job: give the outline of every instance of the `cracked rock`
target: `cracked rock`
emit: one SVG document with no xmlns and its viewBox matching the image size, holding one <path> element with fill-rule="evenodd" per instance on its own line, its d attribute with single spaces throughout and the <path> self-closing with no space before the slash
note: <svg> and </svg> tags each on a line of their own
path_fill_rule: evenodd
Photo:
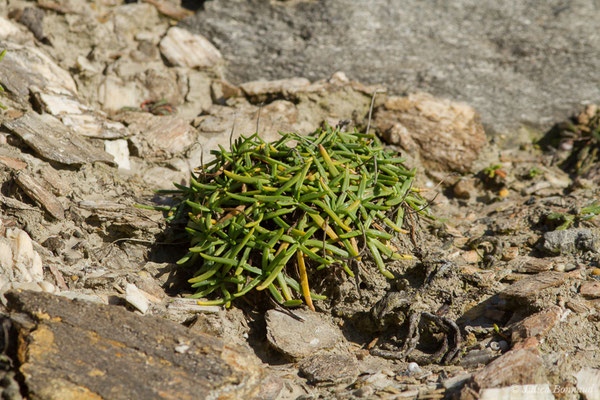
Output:
<svg viewBox="0 0 600 400">
<path fill-rule="evenodd" d="M 130 399 L 187 398 L 254 398 L 265 375 L 259 360 L 253 355 L 227 344 L 215 337 L 191 332 L 181 325 L 159 318 L 137 315 L 120 307 L 97 304 L 79 300 L 72 301 L 62 297 L 27 291 L 7 292 L 8 306 L 20 338 L 18 355 L 25 386 L 30 397 L 40 399 L 76 398 L 81 399 Z M 185 353 L 175 350 L 185 345 Z"/>
<path fill-rule="evenodd" d="M 598 252 L 599 245 L 598 241 L 598 237 L 593 230 L 584 228 L 578 229 L 570 229 L 546 232 L 543 237 L 544 238 L 543 249 L 553 254 L 570 253 L 578 251 L 587 251 Z"/>
</svg>

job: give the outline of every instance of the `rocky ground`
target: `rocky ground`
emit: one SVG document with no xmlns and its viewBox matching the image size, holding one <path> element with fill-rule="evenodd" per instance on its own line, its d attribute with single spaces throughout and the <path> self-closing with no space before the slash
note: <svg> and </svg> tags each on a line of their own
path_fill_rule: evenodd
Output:
<svg viewBox="0 0 600 400">
<path fill-rule="evenodd" d="M 194 12 L 175 1 L 67 0 L 0 0 L 0 50 L 8 49 L 0 65 L 0 82 L 3 86 L 0 137 L 0 267 L 2 315 L 0 370 L 3 397 L 52 399 L 211 398 L 301 399 L 318 398 L 535 398 L 600 399 L 600 358 L 596 350 L 600 339 L 600 247 L 596 204 L 599 196 L 597 163 L 578 176 L 560 164 L 581 139 L 565 136 L 558 147 L 537 144 L 544 131 L 528 129 L 487 136 L 479 114 L 471 105 L 418 92 L 400 96 L 350 79 L 344 73 L 273 80 L 228 81 L 231 71 L 240 71 L 218 35 L 203 37 L 193 27 L 216 2 Z M 200 305 L 187 297 L 189 272 L 174 264 L 186 251 L 186 242 L 175 237 L 162 212 L 133 207 L 169 204 L 169 197 L 154 192 L 188 180 L 191 170 L 210 158 L 210 150 L 231 143 L 229 138 L 258 131 L 264 139 L 276 139 L 279 131 L 312 132 L 324 123 L 374 130 L 391 148 L 402 153 L 419 172 L 417 182 L 437 219 L 432 221 L 412 215 L 394 245 L 415 258 L 388 264 L 396 279 L 385 279 L 370 260 L 365 260 L 356 279 L 334 270 L 312 275 L 315 290 L 329 297 L 316 303 L 317 311 L 276 307 L 260 294 L 240 300 L 229 309 Z M 584 127 L 596 117 L 597 108 L 570 109 L 580 114 L 575 122 Z M 555 115 L 539 118 L 539 127 L 562 121 Z M 295 7 L 297 2 L 274 2 L 268 7 Z"/>
</svg>

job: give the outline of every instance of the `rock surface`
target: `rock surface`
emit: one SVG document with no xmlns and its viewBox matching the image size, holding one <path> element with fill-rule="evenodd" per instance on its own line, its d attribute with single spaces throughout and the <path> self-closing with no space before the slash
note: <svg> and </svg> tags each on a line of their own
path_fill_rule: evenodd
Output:
<svg viewBox="0 0 600 400">
<path fill-rule="evenodd" d="M 277 79 L 300 76 L 314 80 L 324 78 L 339 70 L 345 71 L 351 78 L 374 84 L 383 83 L 397 95 L 420 90 L 439 96 L 467 102 L 482 114 L 482 121 L 490 133 L 517 129 L 520 124 L 548 127 L 571 114 L 584 102 L 600 101 L 600 81 L 595 72 L 598 68 L 600 47 L 594 35 L 600 29 L 597 5 L 591 0 L 574 3 L 540 3 L 532 0 L 521 2 L 484 0 L 479 2 L 423 3 L 417 0 L 404 1 L 401 7 L 395 7 L 385 0 L 370 1 L 368 6 L 353 0 L 283 1 L 216 0 L 204 3 L 204 9 L 179 24 L 194 32 L 201 33 L 214 43 L 228 62 L 229 77 L 236 83 L 257 79 Z"/>
<path fill-rule="evenodd" d="M 546 4 L 511 5 L 510 25 L 498 18 L 507 3 L 480 2 L 469 7 L 408 1 L 402 10 L 386 8 L 389 15 L 415 15 L 386 27 L 379 0 L 366 7 L 347 0 L 239 1 L 180 2 L 201 11 L 193 20 L 212 27 L 214 7 L 226 4 L 228 14 L 277 10 L 250 28 L 266 29 L 257 35 L 244 36 L 247 14 L 218 27 L 239 36 L 227 43 L 206 35 L 221 51 L 232 45 L 243 57 L 246 43 L 274 39 L 302 58 L 302 42 L 321 44 L 326 56 L 301 60 L 301 75 L 285 72 L 298 65 L 286 50 L 269 59 L 272 47 L 259 54 L 260 74 L 236 62 L 205 67 L 171 63 L 161 51 L 161 43 L 172 31 L 191 36 L 172 25 L 187 14 L 176 0 L 36 0 L 0 0 L 0 49 L 9 49 L 0 65 L 0 102 L 8 108 L 0 110 L 0 290 L 25 289 L 59 294 L 70 314 L 61 321 L 29 312 L 11 314 L 22 335 L 22 348 L 40 349 L 46 332 L 55 332 L 54 344 L 80 346 L 58 361 L 59 353 L 44 351 L 26 364 L 27 380 L 19 372 L 19 357 L 8 349 L 0 359 L 0 390 L 3 398 L 40 389 L 49 383 L 31 371 L 49 373 L 49 362 L 64 363 L 58 371 L 91 372 L 81 382 L 113 379 L 117 386 L 142 382 L 146 391 L 173 375 L 156 377 L 156 360 L 193 360 L 165 367 L 192 385 L 205 372 L 228 366 L 220 349 L 251 348 L 265 363 L 257 398 L 282 400 L 304 398 L 436 398 L 478 394 L 469 379 L 507 386 L 481 389 L 480 396 L 510 395 L 509 386 L 524 391 L 533 386 L 510 383 L 534 374 L 530 367 L 543 368 L 548 382 L 534 386 L 539 390 L 558 387 L 584 398 L 600 364 L 597 342 L 600 315 L 598 253 L 576 244 L 559 253 L 544 251 L 545 235 L 557 226 L 545 218 L 551 213 L 572 217 L 571 230 L 594 232 L 600 227 L 598 215 L 576 214 L 600 198 L 598 186 L 558 168 L 557 153 L 542 151 L 523 133 L 518 143 L 492 138 L 486 144 L 476 115 L 480 111 L 487 129 L 495 120 L 516 126 L 532 117 L 540 127 L 596 89 L 592 73 L 586 75 L 588 86 L 575 84 L 598 60 L 588 48 L 592 35 L 577 41 L 581 54 L 566 46 L 572 26 L 535 44 L 514 41 L 515 35 L 527 38 L 531 31 L 519 30 L 524 18 L 542 15 L 553 6 Z M 376 92 L 370 128 L 394 143 L 385 148 L 403 153 L 408 168 L 418 167 L 413 190 L 425 196 L 437 221 L 427 221 L 414 213 L 405 213 L 402 226 L 409 234 L 397 234 L 387 245 L 413 260 L 384 260 L 397 279 L 385 279 L 366 255 L 351 278 L 338 263 L 318 272 L 308 265 L 311 290 L 328 298 L 315 302 L 319 318 L 294 308 L 304 319 L 263 320 L 269 307 L 264 293 L 235 300 L 229 310 L 191 300 L 188 280 L 195 269 L 176 265 L 189 244 L 169 228 L 180 226 L 178 216 L 168 225 L 163 211 L 136 208 L 139 204 L 167 209 L 174 197 L 155 189 L 173 189 L 172 182 L 186 184 L 190 172 L 219 145 L 227 149 L 231 139 L 258 131 L 265 141 L 279 138 L 278 130 L 307 133 L 324 124 L 366 131 L 371 100 Z M 410 341 L 406 342 L 408 322 L 423 311 L 457 323 L 462 337 L 459 362 L 442 366 L 433 355 L 442 347 L 450 325 L 421 321 Z M 130 382 L 118 381 L 118 369 L 89 369 L 87 351 L 111 350 L 127 341 L 114 358 L 95 353 L 97 361 L 123 368 L 125 361 L 144 361 Z M 549 31 L 589 8 L 586 0 L 528 25 Z M 259 365 L 251 356 L 205 384 L 208 389 L 231 376 L 235 398 L 244 383 L 243 367 Z M 502 48 L 544 49 L 552 41 L 565 53 L 497 54 L 498 43 L 484 34 L 504 30 Z M 387 63 L 409 59 L 393 65 L 392 80 L 405 86 L 369 86 L 354 80 L 357 62 L 376 83 L 387 82 Z M 122 313 L 121 324 L 99 318 L 84 327 L 81 309 Z M 407 359 L 387 360 L 410 342 L 419 344 Z M 89 346 L 91 328 L 108 326 L 118 338 L 103 333 Z M 278 31 L 301 30 L 301 42 L 288 43 Z M 365 49 L 327 48 L 340 37 Z M 472 42 L 474 30 L 482 18 L 484 47 Z M 465 24 L 461 41 L 450 35 L 452 21 Z M 181 396 L 176 376 L 162 396 Z M 340 31 L 339 26 L 350 12 L 354 21 L 368 21 Z M 450 100 L 408 93 L 419 87 Z M 49 389 L 62 396 L 70 389 L 59 381 Z M 95 396 L 94 388 L 80 384 L 77 395 Z M 386 41 L 385 57 L 380 57 L 376 35 Z M 426 19 L 432 11 L 446 11 L 447 18 Z M 214 358 L 195 353 L 200 342 Z M 285 267 L 290 277 L 299 278 L 294 264 Z M 228 81 L 244 68 L 249 78 Z M 144 344 L 144 354 L 137 354 L 132 342 Z M 381 34 L 390 29 L 408 40 Z M 554 61 L 573 59 L 572 69 Z M 558 231 L 556 244 L 570 242 Z M 426 62 L 409 57 L 426 52 Z M 597 20 L 578 30 L 583 36 Z M 95 308 L 82 301 L 114 306 Z M 431 80 L 433 70 L 448 74 Z M 0 318 L 9 320 L 2 302 Z M 373 312 L 383 303 L 386 315 Z M 328 350 L 312 350 L 327 341 Z M 327 14 L 341 3 L 346 9 Z M 594 118 L 592 105 L 583 114 Z M 190 61 L 196 54 L 177 54 Z M 301 347 L 302 356 L 288 355 Z M 310 24 L 296 24 L 308 16 Z M 209 369 L 199 370 L 205 359 Z"/>
<path fill-rule="evenodd" d="M 7 293 L 9 308 L 20 339 L 19 345 L 20 369 L 31 397 L 41 399 L 77 398 L 82 399 L 139 399 L 250 398 L 258 393 L 258 387 L 264 376 L 260 362 L 253 356 L 231 347 L 214 337 L 190 332 L 179 324 L 153 317 L 140 317 L 119 307 L 99 305 L 82 301 L 72 301 L 62 297 L 25 291 Z"/>
<path fill-rule="evenodd" d="M 518 384 L 520 385 L 543 384 L 547 383 L 546 371 L 543 366 L 543 361 L 536 350 L 528 349 L 510 351 L 490 363 L 480 371 L 473 376 L 473 383 L 479 388 L 493 388 Z"/>
<path fill-rule="evenodd" d="M 355 381 L 358 375 L 359 371 L 357 360 L 354 356 L 342 354 L 321 353 L 308 357 L 301 362 L 300 366 L 300 370 L 312 383 L 324 385 L 349 384 Z"/>
<path fill-rule="evenodd" d="M 304 358 L 314 353 L 319 350 L 332 348 L 342 340 L 341 332 L 318 314 L 309 310 L 298 310 L 293 312 L 303 320 L 296 319 L 288 314 L 277 310 L 270 310 L 265 314 L 265 319 L 267 323 L 267 338 L 270 344 L 284 354 L 292 358 Z"/>
<path fill-rule="evenodd" d="M 222 56 L 216 48 L 207 39 L 200 35 L 195 35 L 183 29 L 177 27 L 173 27 L 168 30 L 166 36 L 160 41 L 160 48 L 163 55 L 172 65 L 181 67 L 196 68 L 206 68 L 215 66 L 222 60 Z"/>
<path fill-rule="evenodd" d="M 484 130 L 474 109 L 466 104 L 441 100 L 424 93 L 419 93 L 405 97 L 389 97 L 381 107 L 375 112 L 374 125 L 387 143 L 399 145 L 408 154 L 414 157 L 417 153 L 428 170 L 452 170 L 460 172 L 468 172 L 483 146 L 487 143 Z"/>
<path fill-rule="evenodd" d="M 571 253 L 578 251 L 588 251 L 597 252 L 600 246 L 598 237 L 594 231 L 590 229 L 567 229 L 565 230 L 548 232 L 544 234 L 544 239 L 543 248 L 552 254 Z"/>
<path fill-rule="evenodd" d="M 45 159 L 67 165 L 79 166 L 86 163 L 90 163 L 99 161 L 114 164 L 113 157 L 102 150 L 97 149 L 73 132 L 60 123 L 57 119 L 48 114 L 40 115 L 34 112 L 29 112 L 19 118 L 11 121 L 4 121 L 3 125 L 19 137 L 36 152 Z"/>
</svg>

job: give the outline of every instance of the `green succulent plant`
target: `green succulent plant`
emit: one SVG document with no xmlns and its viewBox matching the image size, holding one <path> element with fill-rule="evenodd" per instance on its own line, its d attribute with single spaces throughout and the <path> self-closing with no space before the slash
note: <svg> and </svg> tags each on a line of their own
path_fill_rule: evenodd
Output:
<svg viewBox="0 0 600 400">
<path fill-rule="evenodd" d="M 326 126 L 307 136 L 287 132 L 277 141 L 266 143 L 256 134 L 236 140 L 228 151 L 221 147 L 211 152 L 216 158 L 192 173 L 190 186 L 176 185 L 177 190 L 161 191 L 175 196 L 176 205 L 168 209 L 168 220 L 187 220 L 186 230 L 190 238 L 189 252 L 177 263 L 196 272 L 189 282 L 196 291 L 192 298 L 213 298 L 199 303 L 230 305 L 232 301 L 254 290 L 268 290 L 276 301 L 288 307 L 305 303 L 314 310 L 313 301 L 325 298 L 310 291 L 307 268 L 320 270 L 339 264 L 349 275 L 354 276 L 349 264 L 369 254 L 383 275 L 389 278 L 395 277 L 386 267 L 384 259 L 399 260 L 413 258 L 409 255 L 398 254 L 389 241 L 398 233 L 408 233 L 403 227 L 406 212 L 429 215 L 428 204 L 412 186 L 415 173 L 404 166 L 404 158 L 385 150 L 375 135 L 341 131 Z"/>
</svg>

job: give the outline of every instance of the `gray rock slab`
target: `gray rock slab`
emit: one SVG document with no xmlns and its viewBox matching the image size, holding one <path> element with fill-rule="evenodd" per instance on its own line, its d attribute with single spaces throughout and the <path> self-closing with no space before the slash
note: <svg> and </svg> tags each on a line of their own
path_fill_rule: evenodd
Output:
<svg viewBox="0 0 600 400">
<path fill-rule="evenodd" d="M 311 383 L 323 385 L 349 384 L 355 381 L 359 373 L 358 363 L 355 357 L 350 354 L 319 353 L 313 356 L 308 357 L 301 362 L 299 366 L 301 373 L 308 378 Z"/>
<path fill-rule="evenodd" d="M 212 336 L 191 332 L 184 327 L 171 321 L 149 316 L 140 316 L 116 306 L 109 306 L 40 293 L 22 291 L 7 293 L 8 306 L 20 338 L 19 365 L 29 397 L 39 399 L 151 399 L 254 398 L 259 393 L 261 381 L 266 377 L 259 361 L 254 355 L 237 349 Z"/>
<path fill-rule="evenodd" d="M 296 314 L 304 320 L 297 319 L 286 313 L 276 310 L 269 310 L 265 316 L 267 327 L 267 338 L 270 344 L 278 350 L 289 357 L 298 359 L 311 355 L 319 350 L 331 348 L 341 341 L 342 337 L 340 330 L 317 313 L 306 310 L 294 310 L 294 314 Z"/>
<path fill-rule="evenodd" d="M 593 230 L 584 228 L 578 229 L 569 229 L 546 232 L 543 237 L 543 249 L 552 254 L 567 253 L 572 253 L 578 251 L 588 251 L 597 252 L 599 248 L 599 242 L 598 237 Z"/>
<path fill-rule="evenodd" d="M 600 29 L 600 5 L 594 0 L 540 2 L 533 0 L 517 2 L 509 0 L 407 1 L 372 0 L 367 3 L 353 0 L 291 1 L 250 0 L 215 0 L 204 3 L 204 8 L 193 17 L 180 22 L 180 26 L 204 35 L 218 48 L 228 62 L 229 78 L 235 83 L 259 79 L 278 79 L 300 76 L 315 80 L 324 78 L 339 70 L 345 71 L 349 77 L 370 84 L 383 83 L 398 95 L 419 90 L 471 104 L 479 112 L 488 133 L 511 131 L 523 124 L 545 128 L 567 117 L 584 103 L 600 101 L 600 40 L 597 33 Z"/>
<path fill-rule="evenodd" d="M 19 137 L 40 156 L 45 159 L 63 164 L 76 166 L 100 161 L 114 166 L 113 157 L 107 153 L 94 147 L 74 133 L 73 133 L 56 118 L 47 114 L 40 115 L 30 111 L 17 119 L 3 122 L 3 126 Z"/>
</svg>

